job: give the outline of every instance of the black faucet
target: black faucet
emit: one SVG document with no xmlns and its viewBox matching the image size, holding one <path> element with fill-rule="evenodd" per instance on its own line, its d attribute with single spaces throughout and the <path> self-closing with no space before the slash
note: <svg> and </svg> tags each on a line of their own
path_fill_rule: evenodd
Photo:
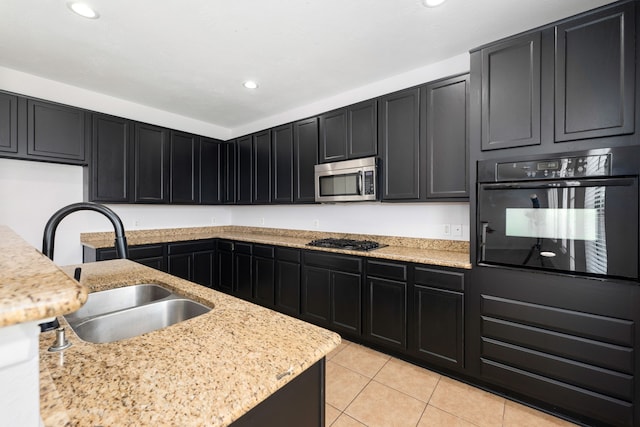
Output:
<svg viewBox="0 0 640 427">
<path fill-rule="evenodd" d="M 108 218 L 114 227 L 115 233 L 115 246 L 118 257 L 124 259 L 128 258 L 128 249 L 123 225 L 121 220 L 115 212 L 103 205 L 91 202 L 80 202 L 63 207 L 53 214 L 46 224 L 44 231 L 42 251 L 43 254 L 53 260 L 54 254 L 54 250 L 55 232 L 60 222 L 68 215 L 76 211 L 83 210 L 90 210 L 102 213 Z M 41 332 L 59 328 L 59 321 L 55 318 L 53 321 L 40 324 Z M 80 268 L 76 268 L 74 275 L 75 280 L 80 280 Z"/>
<path fill-rule="evenodd" d="M 91 202 L 80 202 L 63 207 L 53 214 L 46 224 L 44 231 L 42 251 L 43 254 L 53 260 L 54 254 L 55 231 L 61 220 L 71 213 L 82 210 L 91 210 L 101 213 L 107 217 L 113 225 L 115 232 L 115 246 L 118 257 L 124 259 L 128 258 L 128 249 L 123 225 L 121 220 L 114 211 L 103 205 Z"/>
</svg>

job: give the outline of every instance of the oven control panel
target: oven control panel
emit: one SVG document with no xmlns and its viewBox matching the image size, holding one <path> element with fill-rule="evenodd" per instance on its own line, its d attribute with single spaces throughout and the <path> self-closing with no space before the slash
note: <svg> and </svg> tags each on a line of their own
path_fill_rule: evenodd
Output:
<svg viewBox="0 0 640 427">
<path fill-rule="evenodd" d="M 601 155 L 593 155 L 573 157 L 564 157 L 541 160 L 498 163 L 496 166 L 496 181 L 531 180 L 573 178 L 605 176 L 610 176 L 610 154 L 603 154 Z"/>
</svg>

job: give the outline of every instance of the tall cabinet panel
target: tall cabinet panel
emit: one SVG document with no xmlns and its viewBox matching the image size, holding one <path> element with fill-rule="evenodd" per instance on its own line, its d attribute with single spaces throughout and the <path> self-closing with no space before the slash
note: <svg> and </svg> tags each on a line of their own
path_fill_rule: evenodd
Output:
<svg viewBox="0 0 640 427">
<path fill-rule="evenodd" d="M 134 154 L 134 171 L 135 177 L 134 184 L 135 202 L 161 203 L 169 201 L 169 135 L 166 129 L 141 123 L 135 123 Z"/>
<path fill-rule="evenodd" d="M 531 33 L 482 49 L 481 55 L 482 59 L 482 150 L 488 150 L 530 145 L 537 145 L 541 143 L 541 46 L 541 33 Z"/>
<path fill-rule="evenodd" d="M 421 100 L 427 106 L 421 110 L 426 116 L 426 129 L 427 165 L 427 199 L 468 198 L 469 193 L 468 188 L 468 100 L 469 74 L 463 75 L 428 85 L 422 89 Z"/>
<path fill-rule="evenodd" d="M 309 119 L 298 121 L 294 125 L 294 203 L 313 203 L 315 200 L 314 165 L 318 163 L 318 146 L 319 142 L 318 125 L 318 119 L 314 117 Z"/>
<path fill-rule="evenodd" d="M 275 128 L 272 132 L 273 184 L 272 202 L 276 203 L 289 203 L 293 202 L 293 173 L 294 159 L 293 136 L 293 125 L 289 124 Z"/>
<path fill-rule="evenodd" d="M 221 145 L 222 164 L 223 170 L 221 176 L 223 180 L 222 187 L 223 194 L 222 195 L 222 200 L 224 204 L 232 204 L 236 203 L 237 192 L 236 185 L 237 182 L 236 177 L 236 166 L 237 145 L 233 142 L 228 142 Z"/>
<path fill-rule="evenodd" d="M 217 140 L 202 137 L 200 142 L 199 163 L 199 177 L 200 197 L 199 202 L 202 204 L 219 204 L 223 203 L 224 192 L 222 188 L 224 181 L 222 176 L 224 171 L 223 162 L 223 143 Z"/>
<path fill-rule="evenodd" d="M 271 202 L 271 136 L 270 129 L 253 135 L 253 192 L 252 203 L 259 204 L 266 204 Z"/>
<path fill-rule="evenodd" d="M 173 131 L 171 132 L 170 155 L 170 199 L 171 203 L 197 204 L 199 197 L 199 160 L 198 162 L 200 140 L 198 136 Z"/>
<path fill-rule="evenodd" d="M 130 201 L 130 165 L 132 125 L 130 121 L 117 117 L 98 114 L 94 114 L 92 130 L 92 148 L 90 200 L 100 202 L 125 203 Z"/>
<path fill-rule="evenodd" d="M 421 198 L 420 179 L 420 169 L 421 157 L 424 153 L 424 148 L 421 143 L 419 131 L 420 127 L 420 88 L 412 88 L 381 97 L 379 101 L 379 152 L 382 159 L 382 199 L 390 201 L 395 200 L 416 200 Z"/>
<path fill-rule="evenodd" d="M 580 19 L 574 19 L 556 26 L 555 71 L 555 141 L 563 141 L 617 135 L 634 132 L 635 78 L 635 3 L 628 3 L 621 6 L 587 16 Z"/>
<path fill-rule="evenodd" d="M 252 190 L 253 174 L 252 161 L 253 153 L 252 136 L 246 136 L 238 139 L 237 138 L 236 145 L 237 166 L 236 175 L 237 182 L 236 187 L 236 202 L 239 204 L 250 204 L 252 200 Z"/>
<path fill-rule="evenodd" d="M 18 101 L 17 96 L 1 93 L 0 94 L 0 152 L 7 153 L 17 153 L 18 151 L 17 126 L 18 128 L 17 117 Z"/>
</svg>

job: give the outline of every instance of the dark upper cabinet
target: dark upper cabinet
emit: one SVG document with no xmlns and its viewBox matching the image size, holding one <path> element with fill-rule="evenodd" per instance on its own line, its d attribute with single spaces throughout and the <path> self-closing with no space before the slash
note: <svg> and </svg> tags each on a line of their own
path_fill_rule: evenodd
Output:
<svg viewBox="0 0 640 427">
<path fill-rule="evenodd" d="M 224 179 L 223 175 L 224 171 L 224 160 L 223 143 L 218 140 L 203 137 L 200 139 L 199 164 L 199 202 L 202 204 L 221 204 L 224 200 L 224 190 L 223 192 Z"/>
<path fill-rule="evenodd" d="M 347 107 L 347 158 L 355 158 L 373 156 L 377 155 L 377 100 L 373 99 L 356 104 Z"/>
<path fill-rule="evenodd" d="M 319 118 L 320 140 L 320 155 L 319 157 L 320 163 L 333 162 L 347 159 L 347 117 L 346 108 L 322 114 Z"/>
<path fill-rule="evenodd" d="M 158 203 L 164 203 L 169 201 L 169 158 L 170 154 L 169 145 L 169 131 L 166 129 L 137 122 L 134 127 L 134 186 L 135 202 Z"/>
<path fill-rule="evenodd" d="M 222 200 L 224 204 L 235 204 L 237 191 L 236 186 L 236 163 L 237 145 L 233 142 L 228 142 L 221 145 L 221 152 L 222 158 L 221 165 L 223 169 L 221 176 L 222 180 L 223 180 L 221 189 L 223 193 L 222 196 Z"/>
<path fill-rule="evenodd" d="M 294 154 L 293 127 L 292 123 L 272 129 L 272 172 L 273 170 L 272 185 L 273 189 L 272 194 L 272 201 L 275 203 L 292 203 L 294 194 Z"/>
<path fill-rule="evenodd" d="M 315 198 L 314 167 L 318 162 L 318 146 L 319 142 L 318 123 L 318 119 L 314 117 L 294 123 L 293 128 L 294 156 L 294 203 L 315 203 Z"/>
<path fill-rule="evenodd" d="M 331 162 L 362 157 L 373 156 L 377 155 L 377 100 L 373 99 L 355 104 L 341 109 L 326 113 L 320 116 L 320 163 Z"/>
<path fill-rule="evenodd" d="M 92 155 L 90 167 L 91 180 L 89 200 L 99 202 L 122 203 L 130 202 L 130 166 L 132 130 L 133 125 L 130 121 L 117 117 L 98 114 L 93 114 L 92 127 L 91 149 Z"/>
<path fill-rule="evenodd" d="M 395 201 L 419 200 L 421 196 L 420 173 L 421 158 L 425 153 L 424 145 L 421 141 L 420 134 L 420 88 L 412 88 L 381 97 L 379 101 L 379 135 L 378 139 L 380 156 L 382 160 L 381 168 L 381 176 L 382 200 Z"/>
<path fill-rule="evenodd" d="M 236 174 L 236 203 L 241 204 L 249 204 L 252 202 L 253 172 L 253 144 L 251 136 L 246 136 L 236 140 L 236 163 L 237 167 Z"/>
<path fill-rule="evenodd" d="M 635 3 L 631 2 L 616 7 L 565 22 L 555 27 L 555 142 L 633 133 L 635 129 L 635 7 Z"/>
<path fill-rule="evenodd" d="M 422 121 L 425 125 L 427 154 L 426 177 L 426 199 L 445 199 L 468 198 L 469 194 L 468 163 L 469 159 L 468 140 L 468 109 L 469 75 L 465 74 L 460 76 L 451 78 L 427 85 L 422 88 L 421 99 L 424 106 L 421 110 L 424 117 Z"/>
<path fill-rule="evenodd" d="M 482 150 L 488 150 L 541 144 L 541 37 L 540 33 L 531 33 L 482 49 L 481 53 L 482 61 Z"/>
<path fill-rule="evenodd" d="M 18 97 L 10 94 L 0 93 L 0 152 L 5 153 L 18 153 L 18 123 L 17 119 L 18 105 Z"/>
<path fill-rule="evenodd" d="M 251 202 L 257 204 L 266 204 L 271 202 L 271 167 L 272 163 L 271 148 L 271 134 L 270 130 L 266 130 L 253 135 L 253 194 Z"/>
<path fill-rule="evenodd" d="M 84 110 L 63 105 L 32 99 L 27 99 L 27 153 L 28 158 L 79 164 L 85 164 L 87 160 L 87 144 L 90 137 L 90 114 Z"/>
<path fill-rule="evenodd" d="M 199 203 L 199 172 L 200 138 L 195 135 L 183 133 L 175 131 L 171 131 L 170 150 L 170 203 L 195 204 Z"/>
</svg>

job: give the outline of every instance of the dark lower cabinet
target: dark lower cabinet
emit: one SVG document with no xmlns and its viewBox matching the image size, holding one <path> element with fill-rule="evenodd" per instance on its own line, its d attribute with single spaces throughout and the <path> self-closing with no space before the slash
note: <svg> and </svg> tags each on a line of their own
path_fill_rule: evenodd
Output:
<svg viewBox="0 0 640 427">
<path fill-rule="evenodd" d="M 405 264 L 382 261 L 366 260 L 366 294 L 365 311 L 366 315 L 365 338 L 382 345 L 401 350 L 407 350 L 407 295 L 408 291 L 407 276 L 409 267 Z"/>
<path fill-rule="evenodd" d="M 214 286 L 216 289 L 227 293 L 232 293 L 234 290 L 234 257 L 233 252 L 234 242 L 226 240 L 218 240 L 216 247 L 216 260 L 217 280 Z"/>
<path fill-rule="evenodd" d="M 252 243 L 234 242 L 233 255 L 233 293 L 234 295 L 247 300 L 253 299 L 253 277 L 252 252 Z"/>
<path fill-rule="evenodd" d="M 275 272 L 274 247 L 270 246 L 253 244 L 253 277 L 254 301 L 259 304 L 268 307 L 274 307 L 275 291 Z"/>
<path fill-rule="evenodd" d="M 167 273 L 166 249 L 166 245 L 162 244 L 152 244 L 148 245 L 129 246 L 129 259 Z M 86 246 L 83 246 L 83 262 L 92 262 L 116 259 L 117 256 L 115 248 L 101 248 L 97 249 Z"/>
<path fill-rule="evenodd" d="M 205 240 L 201 241 L 178 243 L 171 243 L 167 245 L 167 253 L 168 273 L 211 288 L 214 286 L 215 272 L 215 252 L 216 244 L 215 240 Z"/>
<path fill-rule="evenodd" d="M 277 247 L 275 249 L 275 265 L 276 269 L 275 274 L 275 308 L 279 311 L 296 317 L 300 315 L 301 279 L 301 251 L 297 249 Z"/>
<path fill-rule="evenodd" d="M 464 272 L 419 267 L 415 267 L 412 299 L 413 303 L 413 317 L 411 321 L 414 329 L 411 346 L 411 351 L 416 357 L 439 366 L 460 371 L 464 366 Z"/>
<path fill-rule="evenodd" d="M 314 323 L 331 328 L 348 336 L 360 336 L 362 332 L 362 259 L 350 256 L 325 254 L 306 250 L 303 254 L 302 291 L 301 316 Z"/>
</svg>

